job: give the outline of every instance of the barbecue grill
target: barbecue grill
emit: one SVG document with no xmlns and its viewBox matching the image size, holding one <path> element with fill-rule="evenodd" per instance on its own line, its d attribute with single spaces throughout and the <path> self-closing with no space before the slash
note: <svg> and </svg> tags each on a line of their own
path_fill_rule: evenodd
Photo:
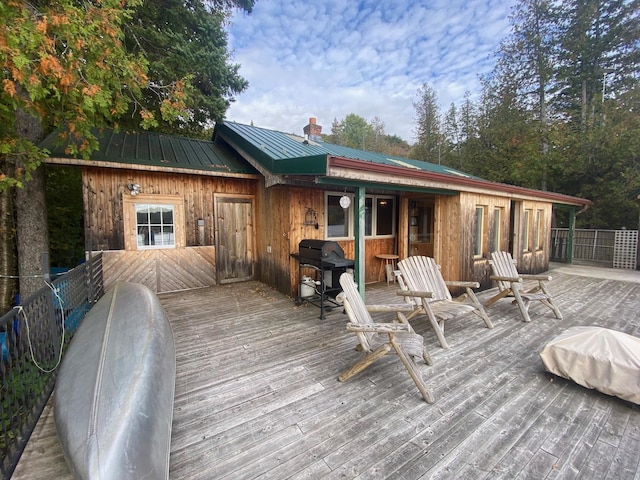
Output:
<svg viewBox="0 0 640 480">
<path fill-rule="evenodd" d="M 304 239 L 299 244 L 299 252 L 290 255 L 299 261 L 299 282 L 297 303 L 301 304 L 303 300 L 320 307 L 321 313 L 319 318 L 324 319 L 325 309 L 330 309 L 339 305 L 334 298 L 342 291 L 339 281 L 340 275 L 345 272 L 347 268 L 353 267 L 355 261 L 344 258 L 344 252 L 340 245 L 334 241 L 310 239 Z M 302 297 L 302 269 L 311 269 L 315 274 L 315 293 L 311 296 Z"/>
</svg>

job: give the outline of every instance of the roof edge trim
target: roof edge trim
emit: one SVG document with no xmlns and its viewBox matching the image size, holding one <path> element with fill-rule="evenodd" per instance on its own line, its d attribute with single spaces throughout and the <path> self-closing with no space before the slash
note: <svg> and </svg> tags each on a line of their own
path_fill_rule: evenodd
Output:
<svg viewBox="0 0 640 480">
<path fill-rule="evenodd" d="M 505 193 L 533 196 L 562 204 L 581 206 L 587 206 L 592 204 L 591 200 L 557 193 L 516 186 L 475 178 L 450 175 L 434 172 L 404 168 L 404 167 L 367 162 L 360 160 L 331 156 L 329 160 L 329 166 L 354 170 L 364 170 L 369 172 L 390 175 L 416 177 L 455 185 L 496 190 Z"/>
</svg>

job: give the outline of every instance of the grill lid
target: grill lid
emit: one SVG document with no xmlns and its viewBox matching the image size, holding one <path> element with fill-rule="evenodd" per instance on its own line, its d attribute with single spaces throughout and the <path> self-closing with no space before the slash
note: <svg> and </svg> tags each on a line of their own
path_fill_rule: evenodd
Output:
<svg viewBox="0 0 640 480">
<path fill-rule="evenodd" d="M 331 259 L 344 259 L 344 252 L 341 246 L 335 241 L 312 239 L 303 239 L 299 244 L 299 255 L 306 258 L 322 260 Z"/>
</svg>

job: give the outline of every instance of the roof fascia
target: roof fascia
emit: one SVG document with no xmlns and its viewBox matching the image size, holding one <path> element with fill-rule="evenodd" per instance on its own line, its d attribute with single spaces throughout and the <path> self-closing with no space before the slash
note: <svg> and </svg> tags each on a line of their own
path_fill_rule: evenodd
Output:
<svg viewBox="0 0 640 480">
<path fill-rule="evenodd" d="M 443 189 L 423 187 L 395 184 L 391 184 L 386 182 L 375 182 L 344 179 L 329 177 L 319 177 L 315 180 L 317 184 L 329 186 L 352 187 L 361 187 L 367 189 L 379 189 L 433 194 L 440 195 L 449 195 L 453 196 L 459 194 L 459 191 L 450 189 Z"/>
<path fill-rule="evenodd" d="M 48 164 L 65 165 L 86 167 L 110 168 L 124 170 L 149 171 L 153 171 L 165 173 L 175 173 L 196 175 L 222 177 L 260 180 L 261 176 L 260 174 L 237 173 L 220 170 L 213 171 L 194 168 L 184 168 L 146 165 L 92 160 L 86 160 L 74 158 L 54 157 L 47 157 L 44 162 Z"/>
<path fill-rule="evenodd" d="M 447 190 L 451 188 L 457 190 L 478 193 L 488 193 L 505 195 L 518 198 L 538 200 L 544 200 L 559 204 L 571 205 L 584 207 L 592 204 L 591 200 L 545 191 L 537 190 L 489 181 L 472 177 L 458 176 L 402 167 L 331 156 L 329 160 L 329 176 L 347 177 L 349 172 L 367 172 L 369 177 L 377 177 L 381 175 L 391 184 L 404 184 L 408 182 L 417 188 L 421 183 L 426 183 L 425 188 L 441 188 Z"/>
<path fill-rule="evenodd" d="M 264 177 L 265 185 L 267 188 L 278 184 L 285 183 L 281 176 L 273 174 L 271 170 L 273 168 L 271 164 L 272 159 L 262 151 L 256 148 L 242 137 L 231 130 L 227 128 L 223 125 L 216 125 L 216 137 L 219 136 L 234 149 L 238 153 Z"/>
</svg>

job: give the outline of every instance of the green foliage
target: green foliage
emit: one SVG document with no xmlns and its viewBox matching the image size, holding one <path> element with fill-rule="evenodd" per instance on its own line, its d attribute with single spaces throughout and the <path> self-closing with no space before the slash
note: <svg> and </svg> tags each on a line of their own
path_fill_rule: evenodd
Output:
<svg viewBox="0 0 640 480">
<path fill-rule="evenodd" d="M 0 68 L 2 72 L 2 88 L 0 92 L 0 122 L 4 127 L 0 135 L 2 173 L 0 177 L 0 188 L 20 185 L 39 164 L 47 153 L 37 149 L 27 135 L 15 132 L 17 112 L 22 111 L 39 122 L 46 129 L 59 128 L 70 142 L 69 153 L 87 155 L 98 145 L 90 129 L 96 126 L 115 123 L 131 102 L 139 98 L 141 89 L 147 83 L 146 62 L 143 57 L 127 54 L 123 44 L 122 26 L 130 17 L 130 12 L 121 0 L 105 0 L 94 3 L 66 0 L 30 3 L 15 0 L 0 3 L 0 17 L 4 19 L 0 31 Z M 154 124 L 153 114 L 143 109 L 144 127 Z M 9 163 L 18 165 L 11 179 L 6 173 L 11 170 Z M 127 5 L 135 5 L 136 1 L 130 1 Z"/>
<path fill-rule="evenodd" d="M 50 245 L 50 260 L 51 266 L 72 268 L 79 264 L 84 258 L 85 248 L 83 230 L 83 203 L 81 169 L 70 167 L 47 166 L 46 198 Z"/>
<path fill-rule="evenodd" d="M 237 4 L 250 11 L 254 2 L 205 2 L 198 0 L 186 2 L 179 0 L 143 0 L 139 7 L 135 9 L 132 20 L 125 27 L 126 48 L 131 53 L 143 55 L 149 63 L 148 75 L 150 82 L 143 91 L 145 106 L 152 111 L 162 113 L 155 116 L 154 130 L 194 136 L 223 118 L 234 96 L 247 88 L 248 82 L 238 74 L 239 65 L 231 63 L 227 45 L 227 35 L 224 28 L 229 16 L 231 4 Z M 142 119 L 134 105 L 126 117 L 133 126 Z M 176 88 L 180 95 L 175 95 Z"/>
<path fill-rule="evenodd" d="M 364 118 L 353 113 L 349 113 L 341 122 L 334 118 L 331 128 L 331 134 L 327 135 L 323 135 L 323 139 L 328 142 L 357 149 L 394 155 L 403 156 L 408 156 L 409 146 L 404 140 L 397 136 L 391 136 L 386 134 L 384 124 L 377 116 L 368 123 Z"/>
<path fill-rule="evenodd" d="M 444 118 L 441 138 L 437 139 L 441 162 L 490 180 L 588 198 L 595 204 L 576 219 L 580 228 L 637 228 L 639 207 L 629 199 L 640 187 L 640 0 L 571 0 L 560 3 L 543 0 L 521 0 L 514 9 L 512 33 L 501 46 L 494 71 L 484 79 L 482 98 L 473 104 L 467 96 L 461 108 L 451 107 Z M 418 94 L 422 101 L 417 104 L 418 132 L 438 132 L 428 115 L 435 93 L 423 86 Z M 428 149 L 428 134 L 418 145 L 433 158 L 433 142 Z"/>
<path fill-rule="evenodd" d="M 417 159 L 434 163 L 441 163 L 441 159 L 442 153 L 441 149 L 443 141 L 440 130 L 440 118 L 437 93 L 429 84 L 424 83 L 417 92 L 418 99 L 413 103 L 416 113 L 416 135 L 417 141 L 411 152 L 411 156 Z"/>
</svg>

